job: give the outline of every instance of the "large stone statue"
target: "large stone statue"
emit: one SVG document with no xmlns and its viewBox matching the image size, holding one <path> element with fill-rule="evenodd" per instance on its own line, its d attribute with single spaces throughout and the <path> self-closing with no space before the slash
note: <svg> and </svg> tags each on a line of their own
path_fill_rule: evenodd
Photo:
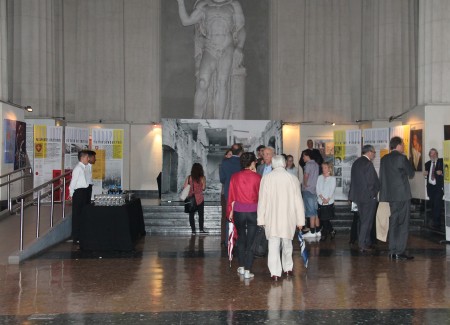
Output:
<svg viewBox="0 0 450 325">
<path fill-rule="evenodd" d="M 194 118 L 244 119 L 244 103 L 245 69 L 242 65 L 243 59 L 243 48 L 246 36 L 244 25 L 245 20 L 240 3 L 235 0 L 196 0 L 192 14 L 188 15 L 185 7 L 184 0 L 177 0 L 181 22 L 184 26 L 195 25 L 195 61 L 197 82 L 194 103 Z"/>
</svg>

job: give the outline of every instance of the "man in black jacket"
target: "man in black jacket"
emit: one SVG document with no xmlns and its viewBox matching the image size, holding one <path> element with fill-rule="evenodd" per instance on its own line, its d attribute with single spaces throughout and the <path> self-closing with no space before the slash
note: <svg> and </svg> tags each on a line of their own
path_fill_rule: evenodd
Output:
<svg viewBox="0 0 450 325">
<path fill-rule="evenodd" d="M 365 252 L 369 250 L 372 245 L 371 234 L 377 207 L 377 197 L 380 187 L 378 176 L 372 162 L 376 155 L 376 151 L 372 145 L 365 145 L 362 149 L 362 156 L 353 163 L 351 170 L 351 181 L 349 195 L 349 200 L 357 204 L 360 218 L 358 230 L 358 238 L 359 248 L 361 252 Z"/>
<path fill-rule="evenodd" d="M 310 138 L 307 141 L 307 149 L 303 150 L 299 161 L 299 164 L 301 167 L 303 171 L 306 163 L 303 158 L 304 157 L 304 153 L 308 150 L 310 150 L 310 158 L 316 162 L 319 166 L 319 174 L 321 174 L 321 166 L 324 160 L 319 150 L 314 148 L 313 147 L 313 142 Z"/>
<path fill-rule="evenodd" d="M 243 151 L 242 144 L 236 143 L 231 146 L 232 156 L 223 160 L 220 166 L 219 171 L 219 175 L 220 181 L 223 185 L 224 202 L 222 202 L 222 211 L 226 211 L 226 206 L 228 199 L 230 181 L 233 174 L 239 172 L 241 169 L 240 161 L 240 157 Z M 222 220 L 225 223 L 222 228 L 222 238 L 225 248 L 228 244 L 229 222 L 226 215 Z"/>
<path fill-rule="evenodd" d="M 411 191 L 408 178 L 413 178 L 415 173 L 413 168 L 404 154 L 404 145 L 403 140 L 399 137 L 393 137 L 390 141 L 390 150 L 392 151 L 381 159 L 380 172 L 380 201 L 389 202 L 390 210 L 388 241 L 389 241 L 389 255 L 391 259 L 402 260 L 414 258 L 405 254 L 409 231 L 410 209 Z"/>
<path fill-rule="evenodd" d="M 444 184 L 443 165 L 443 159 L 438 157 L 438 152 L 435 148 L 431 148 L 429 152 L 430 160 L 425 163 L 425 168 L 424 175 L 427 182 L 427 194 L 429 198 L 431 204 L 433 225 L 435 227 L 440 228 L 441 224 L 441 214 L 443 194 L 444 194 L 443 188 Z"/>
</svg>

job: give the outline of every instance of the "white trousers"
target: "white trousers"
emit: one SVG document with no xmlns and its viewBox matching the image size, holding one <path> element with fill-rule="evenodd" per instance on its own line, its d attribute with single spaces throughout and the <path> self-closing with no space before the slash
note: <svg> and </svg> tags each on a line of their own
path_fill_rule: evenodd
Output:
<svg viewBox="0 0 450 325">
<path fill-rule="evenodd" d="M 280 277 L 283 272 L 292 271 L 293 267 L 293 260 L 292 256 L 293 252 L 293 245 L 291 239 L 287 239 L 276 237 L 272 237 L 268 239 L 268 267 L 272 276 L 276 276 Z M 281 250 L 281 257 L 280 254 L 280 248 Z"/>
</svg>

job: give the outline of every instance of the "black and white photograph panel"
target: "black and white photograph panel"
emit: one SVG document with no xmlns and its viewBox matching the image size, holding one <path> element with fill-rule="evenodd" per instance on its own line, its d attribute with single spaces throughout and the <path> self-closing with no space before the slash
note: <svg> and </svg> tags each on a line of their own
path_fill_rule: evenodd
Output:
<svg viewBox="0 0 450 325">
<path fill-rule="evenodd" d="M 256 152 L 256 148 L 261 145 L 273 147 L 275 154 L 282 154 L 282 121 L 256 120 L 228 120 L 206 119 L 162 119 L 162 127 L 163 165 L 161 185 L 161 201 L 169 203 L 182 201 L 179 197 L 186 179 L 190 174 L 193 164 L 198 163 L 202 165 L 206 182 L 206 188 L 204 192 L 205 202 L 212 201 L 220 202 L 222 187 L 219 177 L 220 166 L 228 149 L 235 143 L 241 143 L 245 152 Z"/>
</svg>

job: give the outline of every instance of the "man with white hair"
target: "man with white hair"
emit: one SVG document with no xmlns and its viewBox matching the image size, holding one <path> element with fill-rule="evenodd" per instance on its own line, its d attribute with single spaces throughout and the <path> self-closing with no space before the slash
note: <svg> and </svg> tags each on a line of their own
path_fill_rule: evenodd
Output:
<svg viewBox="0 0 450 325">
<path fill-rule="evenodd" d="M 261 181 L 258 204 L 257 217 L 257 224 L 265 228 L 265 232 L 269 242 L 268 259 L 268 266 L 273 280 L 278 281 L 283 271 L 286 276 L 293 276 L 293 261 L 292 257 L 293 249 L 292 241 L 297 227 L 301 230 L 305 223 L 305 216 L 299 181 L 295 176 L 287 172 L 285 168 L 286 164 L 285 157 L 278 155 L 272 158 L 272 171 L 264 176 Z M 280 259 L 280 246 L 282 253 Z"/>
<path fill-rule="evenodd" d="M 274 148 L 270 147 L 265 147 L 263 150 L 263 163 L 258 166 L 257 169 L 257 173 L 263 176 L 271 172 L 273 167 L 272 166 L 272 158 L 274 154 Z"/>
</svg>

